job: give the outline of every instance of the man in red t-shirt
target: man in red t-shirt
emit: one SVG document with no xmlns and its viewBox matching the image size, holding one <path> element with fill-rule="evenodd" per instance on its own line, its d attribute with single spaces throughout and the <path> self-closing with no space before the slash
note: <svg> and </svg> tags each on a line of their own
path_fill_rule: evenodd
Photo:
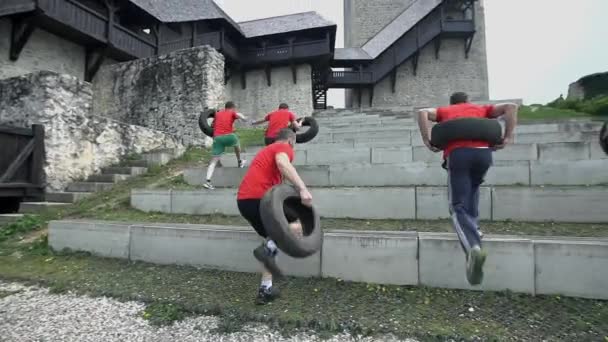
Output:
<svg viewBox="0 0 608 342">
<path fill-rule="evenodd" d="M 283 129 L 278 133 L 276 142 L 259 151 L 253 160 L 239 187 L 237 197 L 237 205 L 242 216 L 247 220 L 260 236 L 267 239 L 262 245 L 254 250 L 254 257 L 264 265 L 264 269 L 257 299 L 257 304 L 265 304 L 275 298 L 276 294 L 272 285 L 272 275 L 280 276 L 281 272 L 276 263 L 275 257 L 278 251 L 275 241 L 269 239 L 260 214 L 260 202 L 263 197 L 272 187 L 281 183 L 283 179 L 286 179 L 299 189 L 299 193 L 303 204 L 312 206 L 312 196 L 304 183 L 291 163 L 295 157 L 293 147 L 295 143 L 296 135 L 291 129 Z M 292 232 L 298 236 L 302 236 L 302 228 L 297 218 L 287 216 Z"/>
<path fill-rule="evenodd" d="M 277 134 L 280 130 L 291 126 L 293 128 L 297 130 L 302 126 L 298 121 L 294 113 L 291 112 L 288 105 L 284 103 L 281 103 L 278 110 L 270 113 L 262 120 L 256 121 L 251 124 L 256 125 L 268 122 L 268 125 L 265 136 L 265 142 L 266 146 L 272 144 L 276 139 Z"/>
<path fill-rule="evenodd" d="M 234 132 L 234 122 L 239 119 L 246 120 L 246 117 L 241 114 L 236 112 L 236 105 L 232 102 L 227 102 L 223 111 L 216 112 L 214 116 L 213 127 L 214 133 L 212 151 L 212 158 L 207 169 L 206 182 L 203 186 L 208 189 L 215 189 L 211 182 L 214 170 L 224 152 L 227 147 L 234 147 L 239 167 L 244 168 L 246 161 L 241 159 L 239 139 Z"/>
<path fill-rule="evenodd" d="M 484 141 L 466 140 L 451 141 L 444 150 L 444 167 L 448 172 L 448 190 L 452 223 L 467 258 L 467 279 L 471 285 L 477 285 L 481 283 L 483 278 L 483 266 L 486 256 L 485 252 L 481 248 L 481 233 L 478 225 L 479 187 L 483 182 L 486 174 L 492 163 L 492 150 L 501 149 L 512 142 L 514 129 L 517 122 L 517 114 L 518 106 L 512 103 L 484 106 L 476 105 L 468 102 L 468 95 L 464 93 L 454 93 L 450 99 L 450 106 L 444 107 L 423 109 L 419 111 L 418 122 L 423 142 L 432 152 L 440 152 L 437 148 L 431 145 L 429 121 L 442 122 L 455 119 L 472 117 L 481 118 L 493 118 L 504 117 L 507 122 L 502 144 L 491 148 L 488 142 Z"/>
</svg>

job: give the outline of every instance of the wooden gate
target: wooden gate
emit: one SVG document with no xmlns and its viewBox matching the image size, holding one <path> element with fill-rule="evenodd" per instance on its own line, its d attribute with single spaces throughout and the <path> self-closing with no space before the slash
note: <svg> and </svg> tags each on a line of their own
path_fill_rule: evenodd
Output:
<svg viewBox="0 0 608 342">
<path fill-rule="evenodd" d="M 33 125 L 30 129 L 4 126 L 0 126 L 0 198 L 6 197 L 36 199 L 42 198 L 44 194 L 44 178 L 43 167 L 45 159 L 44 140 L 45 133 L 43 125 Z"/>
</svg>

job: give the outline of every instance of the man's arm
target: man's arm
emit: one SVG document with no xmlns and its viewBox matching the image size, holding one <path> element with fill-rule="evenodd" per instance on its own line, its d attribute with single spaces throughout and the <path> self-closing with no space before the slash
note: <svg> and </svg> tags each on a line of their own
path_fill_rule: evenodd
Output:
<svg viewBox="0 0 608 342">
<path fill-rule="evenodd" d="M 517 123 L 518 105 L 513 103 L 504 103 L 495 105 L 492 111 L 488 117 L 493 118 L 504 117 L 506 124 L 505 131 L 502 144 L 494 147 L 497 149 L 503 148 L 513 140 L 513 135 L 515 127 Z"/>
<path fill-rule="evenodd" d="M 266 116 L 262 119 L 257 121 L 252 121 L 251 124 L 254 125 L 259 125 L 264 123 L 268 121 L 269 121 L 269 117 L 268 115 Z"/>
<path fill-rule="evenodd" d="M 247 117 L 240 113 L 236 113 L 237 118 L 241 120 L 245 120 L 243 121 L 247 120 Z"/>
<path fill-rule="evenodd" d="M 287 154 L 283 152 L 276 154 L 275 159 L 278 167 L 283 177 L 293 184 L 299 190 L 301 199 L 303 204 L 308 205 L 312 205 L 312 196 L 308 190 L 305 184 L 291 163 Z"/>
<path fill-rule="evenodd" d="M 439 152 L 440 150 L 430 144 L 430 130 L 429 121 L 437 121 L 437 108 L 426 108 L 419 110 L 418 115 L 418 124 L 423 142 L 431 151 L 435 152 Z"/>
</svg>

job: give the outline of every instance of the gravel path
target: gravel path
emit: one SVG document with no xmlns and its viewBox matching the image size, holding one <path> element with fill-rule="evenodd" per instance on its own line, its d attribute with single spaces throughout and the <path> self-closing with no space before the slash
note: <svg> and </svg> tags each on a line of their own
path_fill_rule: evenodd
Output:
<svg viewBox="0 0 608 342">
<path fill-rule="evenodd" d="M 49 294 L 48 290 L 36 287 L 30 287 L 15 283 L 0 282 L 0 342 L 68 342 L 72 341 L 85 342 L 101 341 L 106 342 L 119 341 L 123 342 L 140 341 L 144 342 L 177 341 L 181 342 L 196 341 L 212 341 L 216 342 L 229 341 L 286 341 L 301 342 L 322 340 L 310 334 L 299 334 L 290 338 L 286 338 L 262 325 L 250 325 L 242 332 L 227 334 L 216 334 L 211 331 L 219 324 L 217 318 L 204 316 L 186 319 L 169 327 L 154 327 L 141 317 L 141 313 L 145 306 L 137 302 L 121 302 L 108 298 L 94 298 L 69 294 L 57 295 Z M 396 338 L 387 336 L 383 338 L 368 338 L 355 340 L 363 342 L 379 341 L 396 342 Z M 347 335 L 339 335 L 327 341 L 332 342 L 355 341 L 354 337 Z"/>
</svg>

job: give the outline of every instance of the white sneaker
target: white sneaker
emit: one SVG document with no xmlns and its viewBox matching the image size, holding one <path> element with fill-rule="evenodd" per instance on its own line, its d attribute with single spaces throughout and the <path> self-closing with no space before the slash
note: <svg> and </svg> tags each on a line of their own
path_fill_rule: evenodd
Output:
<svg viewBox="0 0 608 342">
<path fill-rule="evenodd" d="M 210 190 L 214 190 L 216 188 L 209 182 L 207 182 L 203 184 L 203 187 Z"/>
<path fill-rule="evenodd" d="M 243 160 L 245 159 L 241 160 L 238 163 L 239 168 L 244 168 L 247 162 L 247 160 Z"/>
</svg>

